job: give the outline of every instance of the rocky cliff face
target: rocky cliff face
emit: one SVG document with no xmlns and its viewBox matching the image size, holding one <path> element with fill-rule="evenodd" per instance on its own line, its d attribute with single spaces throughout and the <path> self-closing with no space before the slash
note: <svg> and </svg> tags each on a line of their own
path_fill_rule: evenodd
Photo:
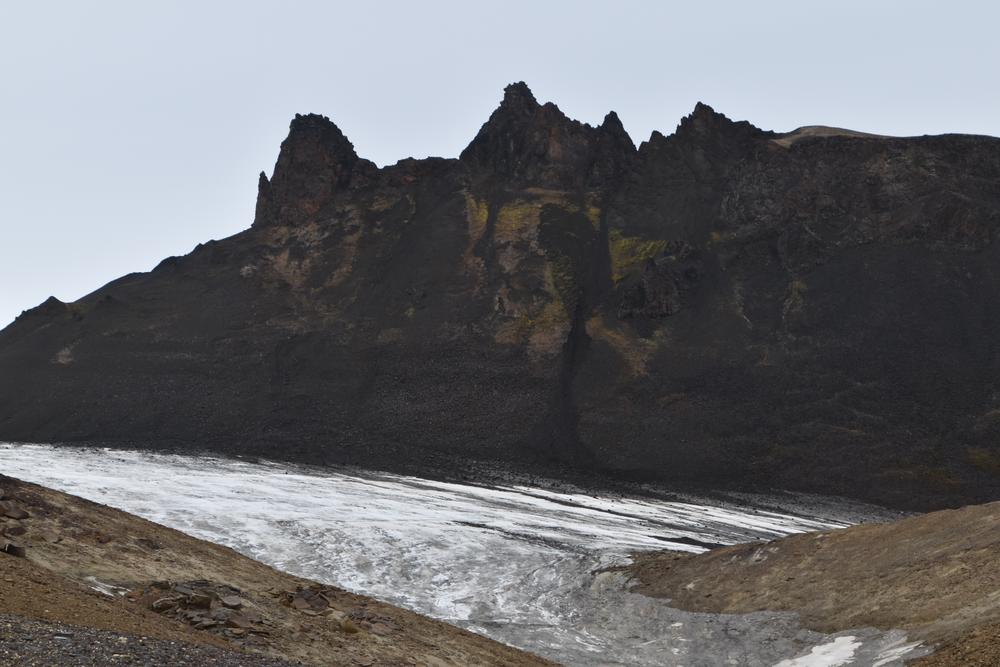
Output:
<svg viewBox="0 0 1000 667">
<path fill-rule="evenodd" d="M 381 169 L 361 158 L 335 125 L 322 116 L 296 116 L 270 179 L 261 176 L 255 222 L 247 231 L 164 261 L 150 273 L 128 275 L 69 305 L 51 298 L 0 333 L 0 439 L 115 442 L 149 446 L 201 446 L 287 458 L 386 466 L 467 457 L 539 465 L 547 462 L 619 476 L 763 487 L 772 485 L 862 497 L 900 505 L 931 507 L 1000 495 L 1000 355 L 1000 259 L 994 238 L 1000 225 L 1000 139 L 957 135 L 896 139 L 814 127 L 782 135 L 730 120 L 700 103 L 670 137 L 656 133 L 636 150 L 613 112 L 596 128 L 569 119 L 553 104 L 540 105 L 524 84 L 515 84 L 459 159 L 406 160 Z"/>
</svg>

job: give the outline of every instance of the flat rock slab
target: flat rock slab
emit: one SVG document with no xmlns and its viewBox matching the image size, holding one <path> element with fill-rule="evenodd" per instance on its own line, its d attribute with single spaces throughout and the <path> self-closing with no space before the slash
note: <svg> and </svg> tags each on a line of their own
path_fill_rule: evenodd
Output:
<svg viewBox="0 0 1000 667">
<path fill-rule="evenodd" d="M 0 511 L 2 511 L 3 515 L 9 518 L 17 520 L 22 520 L 30 517 L 29 513 L 12 502 L 10 501 L 0 501 Z"/>
<path fill-rule="evenodd" d="M 229 608 L 236 609 L 242 607 L 243 603 L 242 599 L 237 596 L 225 596 L 220 599 L 221 604 Z"/>
</svg>

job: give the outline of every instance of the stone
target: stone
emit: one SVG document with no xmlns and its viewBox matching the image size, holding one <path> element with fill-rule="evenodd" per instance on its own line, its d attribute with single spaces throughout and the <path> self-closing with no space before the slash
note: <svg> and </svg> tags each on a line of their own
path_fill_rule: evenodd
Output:
<svg viewBox="0 0 1000 667">
<path fill-rule="evenodd" d="M 26 552 L 25 547 L 15 542 L 6 542 L 0 551 L 9 555 L 17 557 L 26 557 Z"/>
<path fill-rule="evenodd" d="M 296 597 L 292 599 L 291 604 L 292 607 L 299 610 L 304 610 L 311 609 L 310 603 L 305 599 L 301 597 Z"/>
<path fill-rule="evenodd" d="M 184 599 L 180 597 L 163 597 L 156 600 L 152 603 L 151 608 L 155 611 L 161 612 L 176 608 L 177 608 Z"/>
<path fill-rule="evenodd" d="M 17 520 L 22 520 L 30 517 L 28 512 L 10 502 L 4 501 L 3 506 L 3 512 L 6 517 Z"/>
<path fill-rule="evenodd" d="M 245 617 L 239 614 L 235 614 L 227 620 L 227 625 L 232 628 L 248 629 L 252 627 L 252 623 Z"/>
<path fill-rule="evenodd" d="M 219 599 L 220 603 L 226 607 L 234 609 L 237 609 L 243 606 L 243 602 L 238 596 L 234 596 L 224 596 Z"/>
<path fill-rule="evenodd" d="M 211 607 L 212 599 L 210 595 L 203 593 L 194 593 L 186 597 L 186 604 L 192 607 L 197 608 L 207 609 Z"/>
<path fill-rule="evenodd" d="M 24 535 L 27 531 L 26 527 L 22 525 L 15 525 L 4 528 L 3 533 L 6 536 L 20 536 Z"/>
<path fill-rule="evenodd" d="M 227 621 L 235 612 L 233 610 L 225 608 L 217 608 L 213 609 L 209 615 L 212 619 L 223 622 Z"/>
<path fill-rule="evenodd" d="M 255 623 L 260 623 L 266 621 L 262 615 L 251 609 L 243 609 L 241 613 L 244 616 L 252 622 Z"/>
</svg>

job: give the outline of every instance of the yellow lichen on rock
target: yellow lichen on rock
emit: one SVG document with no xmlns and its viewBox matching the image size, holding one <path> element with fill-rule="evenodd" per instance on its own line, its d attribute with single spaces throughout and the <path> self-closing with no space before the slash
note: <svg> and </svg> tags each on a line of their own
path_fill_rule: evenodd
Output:
<svg viewBox="0 0 1000 667">
<path fill-rule="evenodd" d="M 543 285 L 535 288 L 535 296 L 527 300 L 518 301 L 512 298 L 509 290 L 502 289 L 497 298 L 503 301 L 505 317 L 499 326 L 494 337 L 497 343 L 512 345 L 527 344 L 529 354 L 534 358 L 551 357 L 560 353 L 571 328 L 572 323 L 570 314 L 560 296 L 556 284 L 552 263 L 546 262 Z"/>
<path fill-rule="evenodd" d="M 369 205 L 369 210 L 375 213 L 379 213 L 387 211 L 394 207 L 399 201 L 398 197 L 392 197 L 381 194 L 376 194 L 372 199 Z"/>
<path fill-rule="evenodd" d="M 971 447 L 966 449 L 966 458 L 969 463 L 976 468 L 982 471 L 993 475 L 1000 476 L 1000 453 L 993 451 L 984 447 Z"/>
<path fill-rule="evenodd" d="M 488 203 L 478 199 L 466 191 L 465 197 L 466 207 L 466 218 L 468 225 L 468 234 L 470 244 L 475 244 L 482 236 L 486 228 L 489 211 Z"/>
<path fill-rule="evenodd" d="M 542 203 L 536 201 L 518 200 L 502 206 L 497 216 L 494 238 L 498 244 L 506 242 L 510 243 L 525 240 L 531 240 L 537 236 L 537 230 Z"/>
<path fill-rule="evenodd" d="M 528 350 L 530 355 L 534 357 L 550 357 L 560 354 L 571 329 L 571 321 L 562 304 L 557 300 L 552 300 L 544 306 L 538 316 L 532 323 L 528 340 Z"/>
<path fill-rule="evenodd" d="M 557 276 L 553 263 L 547 261 L 544 276 L 544 288 L 547 298 L 531 322 L 530 332 L 528 340 L 529 352 L 533 357 L 546 356 L 554 356 L 560 353 L 571 328 L 571 316 L 560 296 L 560 292 L 557 286 Z"/>
<path fill-rule="evenodd" d="M 297 260 L 292 258 L 288 248 L 285 248 L 278 253 L 271 256 L 270 266 L 273 272 L 282 280 L 294 289 L 298 289 L 302 287 L 308 274 L 309 266 L 309 260 Z"/>
<path fill-rule="evenodd" d="M 651 240 L 638 237 L 627 237 L 619 229 L 611 229 L 609 233 L 608 244 L 612 267 L 612 278 L 616 284 L 633 270 L 642 266 L 646 261 L 655 257 L 663 252 L 667 246 L 667 241 L 655 239 Z"/>
<path fill-rule="evenodd" d="M 476 246 L 484 235 L 487 225 L 489 213 L 489 206 L 487 202 L 478 199 L 466 191 L 465 196 L 467 231 L 468 237 L 465 251 L 463 255 L 463 265 L 475 278 L 475 283 L 478 289 L 485 268 L 483 260 L 476 255 Z"/>
<path fill-rule="evenodd" d="M 626 364 L 633 377 L 648 375 L 648 364 L 652 357 L 663 340 L 663 333 L 661 329 L 651 338 L 642 338 L 626 330 L 608 327 L 602 315 L 595 315 L 586 321 L 586 332 L 593 339 L 603 341 L 610 345 Z"/>
<path fill-rule="evenodd" d="M 601 215 L 602 211 L 596 202 L 596 197 L 592 196 L 588 198 L 588 202 L 583 212 L 590 221 L 595 231 L 600 229 L 601 221 Z"/>
</svg>

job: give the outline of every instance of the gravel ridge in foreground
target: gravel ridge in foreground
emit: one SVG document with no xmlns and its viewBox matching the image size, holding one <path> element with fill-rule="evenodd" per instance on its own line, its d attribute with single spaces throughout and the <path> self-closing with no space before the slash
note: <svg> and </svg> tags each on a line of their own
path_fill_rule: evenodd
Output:
<svg viewBox="0 0 1000 667">
<path fill-rule="evenodd" d="M 290 667 L 304 664 L 213 647 L 125 634 L 117 632 L 29 619 L 17 615 L 0 615 L 0 664 L 29 667 L 104 667 L 114 665 L 155 665 L 159 667 L 189 666 L 208 667 Z"/>
</svg>

